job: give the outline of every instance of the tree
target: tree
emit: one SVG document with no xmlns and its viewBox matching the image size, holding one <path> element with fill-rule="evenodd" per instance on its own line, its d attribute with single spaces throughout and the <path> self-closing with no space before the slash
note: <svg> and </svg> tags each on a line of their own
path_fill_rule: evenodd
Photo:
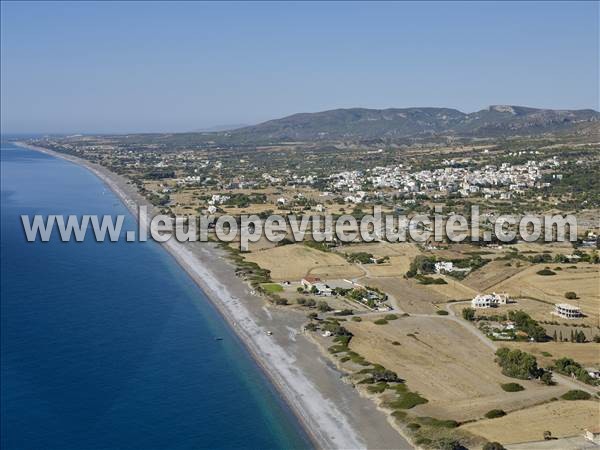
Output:
<svg viewBox="0 0 600 450">
<path fill-rule="evenodd" d="M 581 330 L 580 330 L 576 332 L 575 337 L 575 342 L 580 343 L 585 343 L 587 339 L 586 338 L 585 333 Z"/>
<path fill-rule="evenodd" d="M 520 379 L 528 379 L 541 377 L 542 373 L 538 367 L 536 358 L 530 354 L 517 349 L 511 350 L 509 348 L 503 347 L 496 352 L 497 359 L 496 360 L 502 369 L 502 373 L 507 376 Z"/>
<path fill-rule="evenodd" d="M 331 311 L 331 307 L 324 301 L 320 301 L 317 306 L 317 309 L 321 312 L 326 312 Z"/>
<path fill-rule="evenodd" d="M 550 440 L 552 439 L 552 435 L 551 431 L 545 431 L 544 430 L 543 435 L 544 440 Z"/>
<path fill-rule="evenodd" d="M 471 321 L 475 320 L 475 309 L 469 307 L 462 309 L 462 317 L 466 320 Z"/>
<path fill-rule="evenodd" d="M 549 385 L 554 385 L 554 382 L 552 378 L 552 373 L 548 371 L 544 371 L 540 378 L 540 379 L 544 384 Z"/>
<path fill-rule="evenodd" d="M 318 313 L 314 312 L 312 312 L 307 315 L 307 316 L 310 320 L 314 320 L 318 318 Z"/>
<path fill-rule="evenodd" d="M 303 287 L 301 286 L 297 288 L 297 292 L 299 293 L 303 293 L 305 292 Z"/>
<path fill-rule="evenodd" d="M 577 295 L 576 293 L 572 291 L 569 291 L 564 294 L 564 295 L 566 299 L 571 299 L 569 300 L 577 299 Z"/>
</svg>

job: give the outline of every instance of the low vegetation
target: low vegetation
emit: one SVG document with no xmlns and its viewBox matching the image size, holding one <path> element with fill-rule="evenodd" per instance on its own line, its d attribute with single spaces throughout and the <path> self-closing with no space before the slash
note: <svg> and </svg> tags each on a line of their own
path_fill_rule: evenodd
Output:
<svg viewBox="0 0 600 450">
<path fill-rule="evenodd" d="M 591 398 L 591 394 L 587 392 L 580 390 L 571 390 L 561 396 L 562 399 L 571 401 L 578 400 L 587 400 Z"/>
<path fill-rule="evenodd" d="M 498 409 L 493 409 L 489 411 L 488 411 L 485 415 L 486 418 L 491 419 L 501 417 L 506 415 L 506 413 L 504 410 Z"/>
<path fill-rule="evenodd" d="M 508 392 L 517 392 L 522 391 L 525 389 L 522 385 L 512 382 L 514 383 L 509 383 L 501 384 L 501 388 L 505 391 Z"/>
</svg>

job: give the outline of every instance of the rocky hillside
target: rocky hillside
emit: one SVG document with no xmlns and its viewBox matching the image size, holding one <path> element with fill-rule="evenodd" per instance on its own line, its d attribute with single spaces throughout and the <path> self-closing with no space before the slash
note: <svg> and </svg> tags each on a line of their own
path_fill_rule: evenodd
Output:
<svg viewBox="0 0 600 450">
<path fill-rule="evenodd" d="M 593 110 L 558 110 L 540 109 L 517 106 L 495 105 L 483 110 L 468 114 L 450 108 L 420 108 L 386 109 L 382 110 L 359 108 L 333 110 L 314 113 L 302 113 L 223 133 L 219 135 L 237 141 L 255 142 L 260 141 L 290 141 L 396 139 L 411 137 L 444 136 L 491 137 L 544 134 L 574 130 L 578 127 L 600 124 L 600 113 Z"/>
</svg>

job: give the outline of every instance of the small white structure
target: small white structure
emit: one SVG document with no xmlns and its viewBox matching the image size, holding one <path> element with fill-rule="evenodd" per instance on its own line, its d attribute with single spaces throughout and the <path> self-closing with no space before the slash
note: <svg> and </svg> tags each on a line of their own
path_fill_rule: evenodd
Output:
<svg viewBox="0 0 600 450">
<path fill-rule="evenodd" d="M 479 294 L 472 299 L 472 307 L 477 308 L 486 308 L 497 307 L 500 305 L 505 305 L 509 302 L 509 297 L 507 293 L 499 294 L 495 293 L 489 294 Z"/>
<path fill-rule="evenodd" d="M 583 315 L 580 308 L 570 304 L 563 303 L 559 304 L 556 304 L 554 313 L 560 317 L 566 319 L 574 319 L 581 318 Z"/>
<path fill-rule="evenodd" d="M 596 444 L 600 444 L 600 428 L 596 428 L 594 429 L 586 429 L 584 435 L 585 439 Z"/>
<path fill-rule="evenodd" d="M 443 261 L 441 262 L 436 262 L 434 268 L 435 266 L 435 272 L 439 274 L 445 272 L 451 272 L 455 269 L 452 262 L 447 262 Z"/>
<path fill-rule="evenodd" d="M 321 282 L 316 282 L 318 283 L 314 283 L 314 286 L 317 290 L 317 295 L 328 296 L 332 296 L 333 291 L 325 284 Z"/>
<path fill-rule="evenodd" d="M 594 379 L 600 379 L 600 370 L 595 368 L 587 368 L 585 369 L 590 377 Z"/>
</svg>

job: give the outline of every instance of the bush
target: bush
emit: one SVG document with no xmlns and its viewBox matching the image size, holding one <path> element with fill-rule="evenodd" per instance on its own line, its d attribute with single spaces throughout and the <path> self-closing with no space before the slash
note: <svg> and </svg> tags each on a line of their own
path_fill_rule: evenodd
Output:
<svg viewBox="0 0 600 450">
<path fill-rule="evenodd" d="M 488 411 L 485 415 L 486 418 L 491 419 L 501 417 L 506 415 L 505 411 L 504 411 L 500 409 L 495 409 Z"/>
<path fill-rule="evenodd" d="M 417 419 L 420 424 L 432 427 L 439 428 L 455 428 L 459 426 L 458 422 L 454 420 L 444 420 L 438 419 L 431 417 L 418 417 Z"/>
<path fill-rule="evenodd" d="M 279 297 L 278 297 L 274 299 L 274 303 L 281 306 L 288 305 L 288 303 L 287 299 Z"/>
<path fill-rule="evenodd" d="M 504 446 L 498 442 L 488 442 L 483 446 L 482 450 L 506 450 Z"/>
<path fill-rule="evenodd" d="M 577 299 L 577 295 L 576 293 L 572 291 L 569 291 L 564 294 L 565 298 L 568 299 L 572 300 L 573 299 Z"/>
<path fill-rule="evenodd" d="M 393 314 L 387 314 L 384 318 L 384 319 L 389 321 L 390 320 L 396 320 L 398 318 L 397 315 Z"/>
<path fill-rule="evenodd" d="M 396 341 L 394 341 L 393 340 L 392 345 L 398 346 L 401 345 L 400 342 Z"/>
<path fill-rule="evenodd" d="M 449 315 L 448 311 L 442 310 L 437 310 L 436 313 L 438 315 L 444 316 Z"/>
<path fill-rule="evenodd" d="M 407 425 L 408 430 L 415 431 L 421 428 L 421 425 L 417 423 L 413 422 L 412 422 Z"/>
<path fill-rule="evenodd" d="M 552 276 L 557 274 L 553 271 L 549 269 L 543 269 L 539 271 L 538 270 L 537 274 L 543 276 Z"/>
<path fill-rule="evenodd" d="M 361 322 L 362 320 L 362 318 L 360 317 L 355 316 L 351 318 L 352 321 L 357 322 Z"/>
<path fill-rule="evenodd" d="M 379 319 L 374 321 L 374 324 L 379 325 L 383 325 L 388 324 L 388 321 L 385 319 Z"/>
<path fill-rule="evenodd" d="M 587 400 L 591 398 L 591 395 L 587 392 L 580 390 L 571 390 L 561 396 L 562 399 L 567 400 Z"/>
<path fill-rule="evenodd" d="M 428 403 L 428 400 L 421 396 L 417 393 L 413 392 L 408 392 L 401 394 L 398 399 L 391 402 L 390 405 L 393 409 L 410 409 L 418 405 Z"/>
<path fill-rule="evenodd" d="M 475 309 L 471 308 L 472 307 L 467 307 L 462 310 L 462 317 L 466 320 L 470 321 L 474 321 L 475 319 Z"/>
<path fill-rule="evenodd" d="M 504 383 L 506 384 L 501 384 L 501 387 L 504 391 L 509 392 L 516 392 L 523 391 L 525 388 L 521 385 L 517 383 Z"/>
</svg>

